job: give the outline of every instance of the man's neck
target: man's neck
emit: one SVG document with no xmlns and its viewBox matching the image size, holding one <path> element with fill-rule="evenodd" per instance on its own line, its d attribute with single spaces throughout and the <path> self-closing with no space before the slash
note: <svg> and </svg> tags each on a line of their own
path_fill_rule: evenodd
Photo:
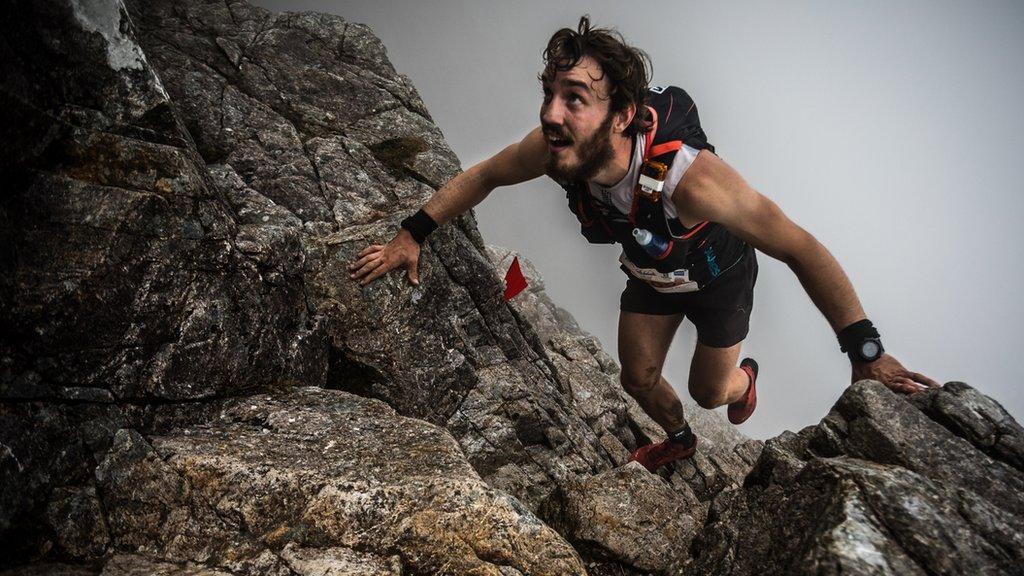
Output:
<svg viewBox="0 0 1024 576">
<path fill-rule="evenodd" d="M 612 141 L 613 153 L 612 159 L 590 180 L 603 187 L 610 187 L 620 182 L 627 174 L 631 165 L 632 161 L 633 148 L 635 144 L 635 138 L 620 135 L 614 136 Z"/>
</svg>

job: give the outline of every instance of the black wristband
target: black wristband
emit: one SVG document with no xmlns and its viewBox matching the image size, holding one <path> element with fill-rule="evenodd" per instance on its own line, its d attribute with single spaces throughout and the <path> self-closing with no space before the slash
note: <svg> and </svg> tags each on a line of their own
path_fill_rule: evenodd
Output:
<svg viewBox="0 0 1024 576">
<path fill-rule="evenodd" d="M 422 208 L 413 215 L 401 221 L 401 227 L 409 231 L 414 240 L 419 244 L 423 243 L 429 234 L 433 232 L 438 226 L 438 225 Z"/>
<path fill-rule="evenodd" d="M 867 338 L 880 338 L 879 332 L 874 327 L 870 320 L 866 319 L 854 323 L 841 330 L 837 335 L 840 346 L 842 352 L 848 353 Z"/>
</svg>

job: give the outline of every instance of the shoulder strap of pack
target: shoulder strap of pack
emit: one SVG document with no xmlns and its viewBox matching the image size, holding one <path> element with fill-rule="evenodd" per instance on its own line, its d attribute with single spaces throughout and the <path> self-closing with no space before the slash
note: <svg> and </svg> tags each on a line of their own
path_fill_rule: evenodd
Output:
<svg viewBox="0 0 1024 576">
<path fill-rule="evenodd" d="M 645 146 L 644 161 L 656 159 L 670 166 L 677 151 L 682 148 L 683 142 L 679 136 L 680 128 L 686 124 L 686 117 L 694 110 L 693 102 L 685 92 L 675 87 L 670 87 L 663 89 L 652 89 L 650 103 L 647 107 L 652 114 L 653 124 L 652 128 L 645 136 Z M 707 226 L 710 221 L 703 221 L 689 229 L 685 229 L 678 235 L 670 230 L 669 232 L 675 239 L 689 239 Z M 676 102 L 675 93 L 680 94 L 680 104 L 689 104 L 689 109 L 681 112 L 684 117 L 676 118 L 672 116 Z M 629 218 L 631 222 L 636 222 L 639 199 L 634 195 Z M 658 108 L 664 109 L 664 117 L 659 120 Z M 657 134 L 660 126 L 662 134 Z"/>
</svg>

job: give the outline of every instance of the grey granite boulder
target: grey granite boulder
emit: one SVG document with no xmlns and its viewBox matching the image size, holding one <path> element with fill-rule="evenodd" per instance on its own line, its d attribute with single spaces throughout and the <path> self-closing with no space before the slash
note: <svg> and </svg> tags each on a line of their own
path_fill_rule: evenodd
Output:
<svg viewBox="0 0 1024 576">
<path fill-rule="evenodd" d="M 95 471 L 115 548 L 178 563 L 189 562 L 238 574 L 261 573 L 260 558 L 271 557 L 295 571 L 321 569 L 341 572 L 366 564 L 381 573 L 498 573 L 503 565 L 525 574 L 584 574 L 575 550 L 513 498 L 484 484 L 465 460 L 456 442 L 442 429 L 422 421 L 401 417 L 382 402 L 320 388 L 301 388 L 284 395 L 247 397 L 223 402 L 216 421 L 145 439 L 131 429 L 118 432 L 110 452 Z"/>
<path fill-rule="evenodd" d="M 998 406 L 963 384 L 955 383 L 907 398 L 893 393 L 878 382 L 862 381 L 850 387 L 820 424 L 769 440 L 742 489 L 720 494 L 709 511 L 709 522 L 696 542 L 687 574 L 1021 574 L 1024 561 L 1024 472 L 992 458 L 960 436 L 962 426 L 947 427 L 914 405 L 941 396 L 948 404 L 945 412 L 965 414 L 972 405 Z M 972 418 L 973 426 L 981 426 L 984 420 L 979 413 Z M 1004 417 L 1003 426 L 1014 428 Z"/>
<path fill-rule="evenodd" d="M 603 569 L 612 573 L 616 571 L 668 574 L 686 557 L 691 541 L 704 524 L 707 508 L 688 487 L 677 489 L 651 474 L 638 463 L 631 463 L 566 486 L 549 504 L 548 516 L 553 526 L 596 563 L 600 561 Z"/>
<path fill-rule="evenodd" d="M 997 402 L 962 382 L 950 382 L 941 388 L 912 396 L 911 401 L 933 420 L 939 423 L 955 435 L 964 439 L 993 459 L 1009 465 L 1024 472 L 1024 428 Z"/>
</svg>

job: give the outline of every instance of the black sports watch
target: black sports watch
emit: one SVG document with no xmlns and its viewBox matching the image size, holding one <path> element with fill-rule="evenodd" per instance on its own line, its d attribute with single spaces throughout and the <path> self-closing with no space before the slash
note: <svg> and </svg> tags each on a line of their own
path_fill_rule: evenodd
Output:
<svg viewBox="0 0 1024 576">
<path fill-rule="evenodd" d="M 884 349 L 879 338 L 870 337 L 863 340 L 847 353 L 851 361 L 872 362 L 880 358 L 884 354 Z"/>
<path fill-rule="evenodd" d="M 848 326 L 839 332 L 838 337 L 841 351 L 846 353 L 852 362 L 872 362 L 879 359 L 884 352 L 879 333 L 868 319 L 863 319 Z"/>
</svg>

